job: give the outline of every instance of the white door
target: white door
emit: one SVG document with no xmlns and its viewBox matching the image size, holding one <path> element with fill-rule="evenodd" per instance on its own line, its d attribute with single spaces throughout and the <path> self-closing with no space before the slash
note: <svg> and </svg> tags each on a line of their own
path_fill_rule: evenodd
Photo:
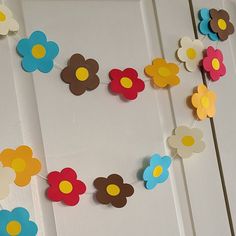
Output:
<svg viewBox="0 0 236 236">
<path fill-rule="evenodd" d="M 188 73 L 181 64 L 181 85 L 169 89 L 155 89 L 147 82 L 145 90 L 137 100 L 127 103 L 109 93 L 107 86 L 109 80 L 108 73 L 112 68 L 134 67 L 142 79 L 148 80 L 143 73 L 143 69 L 155 57 L 164 57 L 169 61 L 178 63 L 175 58 L 175 52 L 178 47 L 178 40 L 185 35 L 194 38 L 194 25 L 192 21 L 191 5 L 188 0 L 70 0 L 8 0 L 4 3 L 12 10 L 21 27 L 18 36 L 26 37 L 36 30 L 43 30 L 49 39 L 58 43 L 60 50 L 54 69 L 48 75 L 37 72 L 30 74 L 23 71 L 20 65 L 21 59 L 16 52 L 17 36 L 10 36 L 0 39 L 1 67 L 0 107 L 2 116 L 1 125 L 1 149 L 8 147 L 14 148 L 22 144 L 30 145 L 43 164 L 42 176 L 46 177 L 49 172 L 71 166 L 88 186 L 87 194 L 81 196 L 81 201 L 77 206 L 71 207 L 49 201 L 45 196 L 45 191 L 48 185 L 42 177 L 36 176 L 28 187 L 20 188 L 12 187 L 10 195 L 2 204 L 3 208 L 10 210 L 18 206 L 26 207 L 39 226 L 39 236 L 94 235 L 108 235 L 119 236 L 123 235 L 202 236 L 224 236 L 233 235 L 231 221 L 225 201 L 226 197 L 222 187 L 222 173 L 220 174 L 210 120 L 194 123 L 192 112 L 186 105 L 186 98 L 192 94 L 192 89 L 202 82 L 201 72 Z M 166 155 L 171 153 L 165 141 L 175 127 L 182 124 L 191 125 L 202 129 L 207 147 L 204 152 L 186 160 L 177 158 L 173 161 L 168 181 L 151 191 L 145 189 L 142 181 L 137 181 L 137 171 L 141 169 L 146 158 L 155 153 Z M 236 223 L 235 190 L 233 186 L 235 160 L 233 156 L 234 135 L 236 126 L 231 127 L 236 113 L 232 111 L 233 107 L 226 107 L 235 97 L 232 84 L 233 79 L 213 85 L 219 96 L 219 106 L 215 125 L 219 146 L 225 177 L 233 219 Z M 102 82 L 97 89 L 78 97 L 69 92 L 68 86 L 60 80 L 61 68 L 65 67 L 69 58 L 75 53 L 80 53 L 86 57 L 96 59 L 101 67 L 98 73 Z M 126 207 L 118 209 L 101 205 L 94 201 L 93 179 L 100 176 L 107 176 L 113 173 L 118 173 L 129 183 L 134 183 L 135 194 L 129 199 Z M 229 52 L 236 50 L 232 40 L 222 46 L 229 57 L 225 63 L 233 67 L 229 70 L 231 77 L 235 74 L 234 56 Z M 204 6 L 222 7 L 213 0 L 206 4 L 204 0 L 194 0 L 193 5 L 195 14 Z M 232 1 L 227 2 L 230 13 L 234 14 L 230 4 L 235 7 Z M 230 90 L 232 97 L 225 96 Z"/>
</svg>

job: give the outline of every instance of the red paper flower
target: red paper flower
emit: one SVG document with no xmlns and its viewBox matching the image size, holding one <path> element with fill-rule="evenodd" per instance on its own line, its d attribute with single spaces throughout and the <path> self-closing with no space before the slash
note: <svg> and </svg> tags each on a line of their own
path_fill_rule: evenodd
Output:
<svg viewBox="0 0 236 236">
<path fill-rule="evenodd" d="M 79 201 L 80 200 L 80 196 L 78 195 L 85 193 L 86 189 L 86 188 L 85 184 L 81 181 L 77 179 L 77 175 L 75 171 L 70 168 L 66 168 L 61 171 L 62 172 L 54 171 L 48 174 L 48 182 L 50 186 L 47 190 L 46 194 L 49 199 L 56 202 L 62 201 L 63 202 L 67 205 L 72 206 L 76 205 Z"/>
<path fill-rule="evenodd" d="M 109 87 L 112 92 L 123 95 L 124 97 L 125 98 L 129 100 L 133 100 L 137 98 L 138 91 L 139 92 L 140 92 L 144 90 L 145 86 L 144 82 L 139 78 L 138 79 L 138 74 L 136 70 L 132 68 L 128 68 L 122 71 L 118 69 L 113 69 L 109 72 L 109 76 L 111 80 Z"/>
<path fill-rule="evenodd" d="M 223 63 L 223 56 L 222 52 L 218 49 L 214 49 L 212 46 L 208 47 L 206 51 L 206 55 L 203 60 L 203 67 L 205 71 L 209 73 L 209 76 L 211 80 L 216 81 L 220 79 L 220 77 L 225 75 L 226 73 L 226 69 L 224 64 Z"/>
</svg>

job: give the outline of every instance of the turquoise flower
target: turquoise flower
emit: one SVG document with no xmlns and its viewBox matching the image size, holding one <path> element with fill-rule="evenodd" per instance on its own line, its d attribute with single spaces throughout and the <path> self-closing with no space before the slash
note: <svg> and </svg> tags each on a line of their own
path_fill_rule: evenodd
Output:
<svg viewBox="0 0 236 236">
<path fill-rule="evenodd" d="M 53 67 L 53 62 L 54 58 L 58 55 L 59 51 L 59 47 L 56 43 L 51 41 L 47 41 L 46 35 L 43 32 L 39 31 L 34 31 L 29 38 L 30 39 L 25 38 L 20 40 L 16 48 L 18 53 L 22 58 L 23 56 L 22 62 L 21 64 L 23 69 L 27 72 L 33 72 L 38 69 L 40 71 L 44 73 L 47 73 L 51 71 Z"/>
<path fill-rule="evenodd" d="M 158 183 L 162 183 L 167 180 L 167 179 L 169 175 L 168 169 L 171 163 L 171 157 L 167 156 L 165 156 L 161 157 L 161 156 L 157 154 L 153 154 L 150 160 L 150 165 L 144 170 L 143 177 L 144 181 L 146 181 L 145 187 L 150 190 L 151 189 L 153 189 Z"/>
<path fill-rule="evenodd" d="M 7 210 L 1 210 L 0 213 L 0 235 L 3 236 L 34 236 L 37 234 L 38 230 L 37 225 L 33 222 L 28 220 L 30 216 L 28 212 L 25 208 L 16 208 L 11 212 Z"/>
<path fill-rule="evenodd" d="M 201 34 L 206 35 L 213 41 L 218 41 L 219 39 L 218 35 L 211 30 L 209 23 L 211 19 L 209 11 L 209 9 L 205 8 L 203 8 L 199 10 L 199 16 L 200 22 L 198 26 L 199 30 Z"/>
</svg>

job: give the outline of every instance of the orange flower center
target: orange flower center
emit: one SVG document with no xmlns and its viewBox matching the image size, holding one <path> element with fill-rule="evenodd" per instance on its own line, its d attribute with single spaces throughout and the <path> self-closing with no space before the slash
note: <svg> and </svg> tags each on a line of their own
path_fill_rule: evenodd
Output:
<svg viewBox="0 0 236 236">
<path fill-rule="evenodd" d="M 184 136 L 182 139 L 182 143 L 184 146 L 188 146 L 188 147 L 192 146 L 195 142 L 194 138 L 191 136 Z"/>
<path fill-rule="evenodd" d="M 153 175 L 154 177 L 158 177 L 162 174 L 163 170 L 162 166 L 156 166 L 153 171 Z"/>
<path fill-rule="evenodd" d="M 160 67 L 158 70 L 159 75 L 163 77 L 167 77 L 171 75 L 171 74 L 170 70 L 166 67 Z"/>
<path fill-rule="evenodd" d="M 59 185 L 59 188 L 62 193 L 67 194 L 71 193 L 73 189 L 73 185 L 68 181 L 64 180 L 65 181 L 61 181 Z"/>
<path fill-rule="evenodd" d="M 109 184 L 106 188 L 107 193 L 111 196 L 115 196 L 119 195 L 120 191 L 119 185 L 118 187 L 116 184 Z"/>
<path fill-rule="evenodd" d="M 89 74 L 88 70 L 84 67 L 79 67 L 76 71 L 75 73 L 76 77 L 79 81 L 84 81 L 88 79 L 89 75 Z"/>
<path fill-rule="evenodd" d="M 220 68 L 220 63 L 218 59 L 216 58 L 215 57 L 212 61 L 212 66 L 214 70 L 219 70 Z"/>
<path fill-rule="evenodd" d="M 4 22 L 6 20 L 6 16 L 1 10 L 0 12 L 0 22 Z"/>
<path fill-rule="evenodd" d="M 208 108 L 210 104 L 209 98 L 207 96 L 203 96 L 201 99 L 201 103 L 204 108 Z"/>
<path fill-rule="evenodd" d="M 191 60 L 195 59 L 197 55 L 196 50 L 192 48 L 188 48 L 186 53 L 188 58 Z"/>
<path fill-rule="evenodd" d="M 120 79 L 120 82 L 123 87 L 128 89 L 132 87 L 133 83 L 131 79 L 127 77 L 124 77 Z"/>
<path fill-rule="evenodd" d="M 21 224 L 17 221 L 11 221 L 7 224 L 6 229 L 7 233 L 12 236 L 16 236 L 20 234 L 21 232 Z"/>
<path fill-rule="evenodd" d="M 11 166 L 15 171 L 16 172 L 22 172 L 24 171 L 26 167 L 26 163 L 23 159 L 19 158 L 17 158 L 13 160 L 11 164 Z"/>
<path fill-rule="evenodd" d="M 46 55 L 46 51 L 45 47 L 39 44 L 38 44 L 34 46 L 33 45 L 32 52 L 33 57 L 37 58 L 35 59 L 40 59 L 44 57 Z"/>
<path fill-rule="evenodd" d="M 218 27 L 222 30 L 226 30 L 227 26 L 226 21 L 223 19 L 219 19 L 218 22 Z"/>
</svg>

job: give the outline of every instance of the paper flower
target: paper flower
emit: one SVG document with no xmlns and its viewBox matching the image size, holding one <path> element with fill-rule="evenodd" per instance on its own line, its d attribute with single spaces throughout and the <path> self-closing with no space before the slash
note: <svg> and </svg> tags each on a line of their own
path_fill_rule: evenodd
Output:
<svg viewBox="0 0 236 236">
<path fill-rule="evenodd" d="M 209 23 L 211 19 L 210 12 L 209 14 L 209 9 L 205 8 L 203 8 L 199 10 L 199 16 L 200 22 L 198 26 L 199 30 L 201 34 L 206 35 L 213 41 L 218 41 L 219 39 L 218 35 L 212 31 L 210 27 L 209 28 Z"/>
<path fill-rule="evenodd" d="M 77 179 L 77 175 L 75 171 L 73 169 L 69 168 L 64 168 L 61 172 L 55 171 L 52 172 L 48 174 L 48 182 L 50 186 L 47 190 L 46 194 L 49 199 L 56 202 L 62 201 L 65 204 L 70 206 L 74 206 L 79 203 L 80 197 L 80 195 L 85 193 L 86 189 L 86 188 L 85 184 L 81 181 Z"/>
<path fill-rule="evenodd" d="M 191 99 L 192 103 L 192 105 L 198 110 L 196 110 L 198 118 L 202 120 L 208 117 L 212 117 L 215 115 L 216 111 L 215 106 L 216 98 L 216 94 L 212 91 L 208 90 L 206 86 L 204 84 L 200 84 L 198 87 L 197 91 L 198 92 L 193 94 Z"/>
<path fill-rule="evenodd" d="M 13 14 L 12 14 L 11 10 L 4 5 L 0 4 L 0 35 L 6 36 L 9 32 L 10 31 L 17 32 L 19 29 L 19 25 L 17 21 L 13 18 Z"/>
<path fill-rule="evenodd" d="M 216 81 L 220 79 L 220 77 L 225 75 L 226 73 L 226 68 L 223 62 L 223 56 L 222 52 L 218 49 L 214 49 L 213 47 L 209 46 L 206 51 L 206 54 L 203 60 L 203 68 L 207 73 L 208 71 L 208 76 L 209 76 L 211 80 Z"/>
<path fill-rule="evenodd" d="M 203 135 L 202 131 L 196 128 L 189 128 L 185 126 L 180 126 L 175 129 L 175 134 L 168 138 L 168 143 L 170 147 L 176 149 L 179 156 L 183 158 L 187 158 L 191 156 L 194 153 L 199 153 L 203 151 L 205 147 L 205 143 L 202 140 Z"/>
<path fill-rule="evenodd" d="M 166 59 L 157 58 L 152 61 L 152 65 L 150 65 L 146 66 L 144 71 L 146 75 L 150 77 L 152 80 L 153 85 L 159 87 L 165 87 L 168 85 L 173 86 L 179 84 L 180 80 L 178 76 L 177 75 L 179 71 L 179 67 L 176 64 L 172 63 L 168 63 L 164 60 Z"/>
<path fill-rule="evenodd" d="M 220 9 L 222 10 L 217 11 L 216 9 L 211 9 L 210 11 L 210 15 L 212 19 L 210 21 L 210 26 L 213 32 L 217 33 L 217 34 L 221 41 L 227 40 L 229 35 L 234 33 L 234 28 L 233 24 L 228 20 L 230 20 L 228 12 L 225 12 L 227 11 Z"/>
<path fill-rule="evenodd" d="M 150 160 L 150 165 L 144 170 L 143 177 L 144 181 L 146 181 L 145 187 L 150 190 L 151 189 L 153 189 L 158 183 L 162 183 L 166 181 L 169 175 L 168 169 L 171 163 L 171 159 L 169 156 L 165 156 L 161 157 L 161 156 L 157 154 L 153 154 Z"/>
<path fill-rule="evenodd" d="M 96 197 L 97 201 L 103 204 L 110 204 L 117 208 L 121 208 L 125 206 L 127 202 L 126 198 L 132 196 L 134 192 L 134 191 L 133 187 L 129 184 L 123 183 L 123 179 L 120 175 L 114 174 L 112 174 L 106 178 L 102 177 L 100 177 L 94 180 L 94 185 L 97 190 L 96 195 Z"/>
<path fill-rule="evenodd" d="M 99 71 L 99 66 L 97 62 L 93 59 L 89 59 L 85 60 L 85 59 L 82 55 L 78 54 L 73 54 L 75 55 L 72 55 L 68 62 L 68 66 L 61 71 L 61 78 L 65 83 L 69 84 L 70 91 L 75 95 L 82 95 L 86 90 L 89 91 L 93 90 L 97 88 L 100 82 L 99 78 L 97 75 L 98 69 Z"/>
<path fill-rule="evenodd" d="M 53 62 L 54 58 L 58 55 L 59 51 L 59 47 L 56 43 L 51 41 L 47 41 L 46 35 L 42 32 L 40 31 L 36 31 L 31 34 L 31 35 L 29 39 L 25 38 L 20 40 L 16 48 L 18 53 L 22 58 L 23 56 L 22 62 L 21 64 L 23 69 L 27 72 L 33 72 L 38 69 L 40 71 L 44 73 L 47 73 L 51 71 L 53 67 L 54 63 Z"/>
<path fill-rule="evenodd" d="M 139 92 L 140 92 L 144 90 L 145 86 L 144 82 L 139 77 L 138 79 L 138 74 L 136 70 L 132 68 L 128 68 L 124 70 L 123 71 L 118 69 L 113 69 L 109 72 L 109 76 L 111 80 L 109 87 L 112 92 L 123 95 L 124 98 L 129 100 L 133 100 L 137 98 L 138 91 Z"/>
<path fill-rule="evenodd" d="M 180 61 L 184 62 L 185 64 L 186 69 L 191 72 L 196 70 L 203 55 L 203 49 L 204 47 L 201 41 L 197 39 L 196 40 L 192 40 L 192 39 L 188 37 L 184 37 L 180 40 L 180 44 L 181 46 L 177 51 L 177 57 L 178 57 Z"/>
<path fill-rule="evenodd" d="M 8 167 L 12 168 L 15 172 L 16 173 L 15 184 L 19 186 L 25 186 L 29 184 L 31 180 L 31 176 L 35 175 L 39 172 L 41 168 L 41 164 L 39 160 L 33 157 L 32 149 L 30 147 L 26 146 L 20 146 L 15 150 L 11 149 L 7 149 L 3 150 L 0 154 L 0 160 L 2 163 L 4 167 Z"/>
<path fill-rule="evenodd" d="M 14 183 L 15 178 L 16 176 L 15 171 L 8 167 L 3 167 L 1 163 L 0 164 L 0 187 L 1 185 L 0 192 L 0 200 L 1 200 L 7 197 L 9 193 L 9 185 L 13 183 Z"/>
<path fill-rule="evenodd" d="M 18 207 L 20 208 L 16 208 L 11 211 L 5 210 L 0 210 L 0 235 L 3 236 L 34 236 L 36 235 L 38 231 L 38 227 L 37 226 L 34 222 L 29 220 L 30 216 L 28 211 L 24 208 Z"/>
</svg>

